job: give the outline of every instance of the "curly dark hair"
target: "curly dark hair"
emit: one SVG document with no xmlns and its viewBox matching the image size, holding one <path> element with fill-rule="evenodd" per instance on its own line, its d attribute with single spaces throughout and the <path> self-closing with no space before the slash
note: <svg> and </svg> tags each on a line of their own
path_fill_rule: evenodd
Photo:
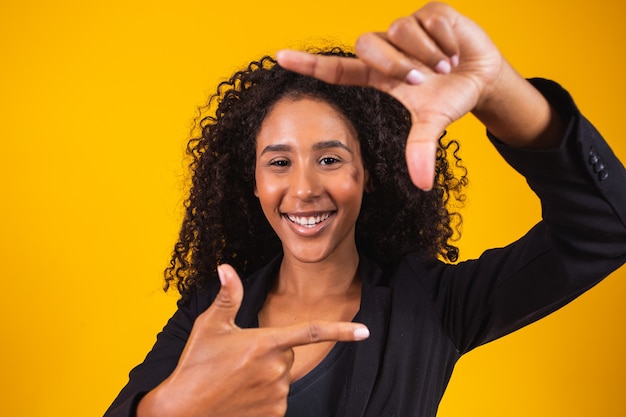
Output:
<svg viewBox="0 0 626 417">
<path fill-rule="evenodd" d="M 412 185 L 406 165 L 404 147 L 411 124 L 409 112 L 394 98 L 373 88 L 333 85 L 283 69 L 272 57 L 265 56 L 220 84 L 196 122 L 197 132 L 187 145 L 187 151 L 191 159 L 191 190 L 185 202 L 185 215 L 169 266 L 165 271 L 165 290 L 174 284 L 185 301 L 192 289 L 203 289 L 216 276 L 216 267 L 221 263 L 229 263 L 243 274 L 261 267 L 281 251 L 281 242 L 270 226 L 253 191 L 256 154 L 256 136 L 263 120 L 276 102 L 285 96 L 294 99 L 309 97 L 325 101 L 343 113 L 357 131 L 364 164 L 370 175 L 369 191 L 365 193 L 356 227 L 356 243 L 360 250 L 380 263 L 392 262 L 410 251 L 416 251 L 427 259 L 441 258 L 453 262 L 458 259 L 458 249 L 451 243 L 460 236 L 461 215 L 449 209 L 464 200 L 463 188 L 467 183 L 466 171 L 458 154 L 459 142 L 444 140 L 445 132 L 440 136 L 436 162 L 435 185 L 431 191 L 423 192 Z M 320 54 L 355 57 L 354 53 L 335 48 L 313 51 Z M 461 171 L 461 175 L 455 177 L 455 171 Z"/>
</svg>

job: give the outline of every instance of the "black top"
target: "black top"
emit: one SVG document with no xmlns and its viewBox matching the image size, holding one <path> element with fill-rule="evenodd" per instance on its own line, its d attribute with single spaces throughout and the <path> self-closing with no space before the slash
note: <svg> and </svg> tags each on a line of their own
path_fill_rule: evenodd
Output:
<svg viewBox="0 0 626 417">
<path fill-rule="evenodd" d="M 351 366 L 353 348 L 352 343 L 338 342 L 317 366 L 301 378 L 291 384 L 287 400 L 288 405 L 285 417 L 330 417 L 335 415 L 341 392 L 338 388 L 344 385 Z M 258 318 L 257 316 L 250 327 L 258 327 Z M 353 321 L 359 322 L 358 312 Z"/>
<path fill-rule="evenodd" d="M 476 260 L 451 265 L 438 262 L 425 262 L 415 253 L 409 253 L 393 265 L 381 266 L 361 253 L 359 266 L 362 282 L 360 321 L 368 326 L 371 336 L 366 340 L 352 344 L 352 360 L 345 380 L 335 382 L 331 392 L 340 391 L 336 415 L 344 417 L 371 416 L 435 416 L 456 361 L 466 352 L 541 318 L 577 297 L 626 262 L 626 170 L 597 131 L 578 111 L 568 94 L 557 85 L 545 80 L 532 80 L 533 84 L 546 96 L 569 127 L 560 149 L 541 151 L 512 149 L 491 138 L 498 150 L 511 165 L 523 175 L 541 200 L 543 220 L 518 241 L 506 247 L 487 251 Z M 196 317 L 208 307 L 219 290 L 219 282 L 217 278 L 208 295 L 193 295 L 189 303 L 180 307 L 157 338 L 157 342 L 142 364 L 131 371 L 130 380 L 106 413 L 107 417 L 132 417 L 139 399 L 171 374 L 176 366 Z M 251 327 L 273 284 L 281 259 L 280 255 L 265 267 L 244 279 L 244 298 L 235 322 L 241 327 Z"/>
<path fill-rule="evenodd" d="M 334 417 L 341 393 L 340 387 L 344 386 L 351 363 L 352 343 L 344 343 L 338 342 L 320 364 L 305 376 L 291 384 L 290 391 L 287 399 L 288 403 L 287 410 L 285 417 Z"/>
</svg>

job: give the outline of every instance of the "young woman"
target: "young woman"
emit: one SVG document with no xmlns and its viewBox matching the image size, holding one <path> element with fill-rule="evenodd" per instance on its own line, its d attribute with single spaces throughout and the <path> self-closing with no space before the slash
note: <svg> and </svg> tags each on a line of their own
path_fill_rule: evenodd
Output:
<svg viewBox="0 0 626 417">
<path fill-rule="evenodd" d="M 433 3 L 393 23 L 387 32 L 362 35 L 356 46 L 357 57 L 335 49 L 312 54 L 282 50 L 275 61 L 267 56 L 222 84 L 209 104 L 215 114 L 202 119 L 200 136 L 191 141 L 193 180 L 180 237 L 165 279 L 182 293 L 178 308 L 144 362 L 132 371 L 129 382 L 107 412 L 106 416 L 434 416 L 457 359 L 468 351 L 547 315 L 594 285 L 626 261 L 626 171 L 596 130 L 580 115 L 569 95 L 553 82 L 539 79 L 526 81 L 512 69 L 479 26 L 446 5 Z M 492 141 L 504 158 L 524 176 L 542 201 L 543 220 L 518 241 L 504 248 L 487 251 L 478 260 L 452 265 L 458 254 L 451 242 L 459 216 L 446 210 L 448 200 L 461 197 L 466 177 L 455 152 L 457 144 L 441 137 L 447 125 L 470 111 L 484 123 Z"/>
</svg>

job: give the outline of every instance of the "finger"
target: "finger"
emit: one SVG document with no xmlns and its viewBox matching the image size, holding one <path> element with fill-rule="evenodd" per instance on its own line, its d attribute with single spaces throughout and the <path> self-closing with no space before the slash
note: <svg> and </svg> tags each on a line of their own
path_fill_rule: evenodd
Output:
<svg viewBox="0 0 626 417">
<path fill-rule="evenodd" d="M 345 322 L 332 322 L 314 321 L 287 327 L 267 329 L 271 332 L 268 335 L 273 338 L 276 347 L 280 349 L 291 349 L 292 347 L 327 341 L 360 341 L 369 337 L 369 329 L 364 325 L 359 323 Z"/>
<path fill-rule="evenodd" d="M 311 76 L 332 84 L 337 84 L 363 86 L 368 86 L 369 84 L 371 69 L 358 59 L 346 57 L 326 56 L 291 50 L 281 50 L 276 53 L 277 62 L 284 68 L 304 75 Z"/>
<path fill-rule="evenodd" d="M 436 144 L 430 141 L 422 140 L 415 140 L 411 142 L 407 142 L 406 149 L 406 157 L 409 174 L 413 183 L 419 188 L 425 191 L 432 190 L 434 179 L 436 148 Z"/>
<path fill-rule="evenodd" d="M 419 69 L 419 65 L 405 54 L 400 51 L 388 41 L 386 34 L 376 33 L 367 33 L 360 36 L 356 41 L 355 49 L 360 59 L 367 65 L 386 76 L 415 85 L 423 83 L 425 79 L 424 73 Z"/>
<path fill-rule="evenodd" d="M 446 4 L 440 3 L 430 3 L 413 14 L 424 30 L 443 52 L 447 57 L 454 58 L 457 65 L 460 52 L 459 39 L 453 28 L 457 22 L 459 15 L 453 8 Z"/>
<path fill-rule="evenodd" d="M 444 121 L 434 120 L 425 120 L 414 120 L 408 136 L 406 147 L 406 157 L 409 174 L 413 183 L 419 188 L 425 191 L 431 190 L 434 182 L 436 156 L 438 139 L 447 125 Z"/>
<path fill-rule="evenodd" d="M 386 39 L 395 47 L 408 56 L 424 64 L 432 70 L 442 74 L 446 74 L 450 72 L 452 68 L 451 56 L 457 52 L 455 46 L 450 46 L 451 42 L 450 35 L 452 35 L 451 29 L 447 26 L 444 19 L 430 19 L 425 23 L 429 23 L 429 27 L 423 27 L 421 22 L 414 16 L 399 18 L 392 24 L 385 35 Z M 449 50 L 453 53 L 448 55 Z M 440 45 L 439 40 L 444 46 Z"/>
<path fill-rule="evenodd" d="M 222 264 L 217 268 L 221 286 L 220 290 L 211 305 L 203 315 L 204 315 L 208 322 L 221 326 L 225 325 L 229 327 L 234 326 L 234 320 L 242 301 L 243 295 L 243 287 L 241 281 L 236 272 L 229 264 Z"/>
</svg>

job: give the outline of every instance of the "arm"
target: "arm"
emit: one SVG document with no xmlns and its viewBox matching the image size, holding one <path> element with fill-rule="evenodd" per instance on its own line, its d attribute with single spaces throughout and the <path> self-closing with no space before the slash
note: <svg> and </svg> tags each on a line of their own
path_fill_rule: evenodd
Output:
<svg viewBox="0 0 626 417">
<path fill-rule="evenodd" d="M 555 83 L 540 79 L 530 81 L 548 100 L 567 124 L 561 146 L 547 150 L 522 149 L 506 145 L 490 134 L 493 143 L 509 163 L 524 176 L 541 201 L 543 220 L 522 238 L 509 246 L 486 251 L 478 260 L 465 262 L 455 266 L 432 265 L 431 280 L 426 282 L 444 326 L 461 353 L 516 330 L 543 317 L 571 301 L 602 280 L 626 261 L 626 171 L 598 132 L 579 112 L 568 93 Z"/>
<path fill-rule="evenodd" d="M 105 413 L 104 417 L 135 417 L 138 402 L 148 393 L 168 377 L 176 367 L 197 316 L 208 307 L 208 301 L 205 305 L 201 305 L 198 295 L 194 292 L 188 303 L 180 306 L 161 332 L 157 336 L 157 341 L 142 363 L 134 368 L 129 375 L 129 381 L 116 398 Z M 215 296 L 207 295 L 207 300 L 211 299 Z"/>
<path fill-rule="evenodd" d="M 563 134 L 564 125 L 547 101 L 511 67 L 485 33 L 475 23 L 448 6 L 440 3 L 430 3 L 410 16 L 396 20 L 385 33 L 369 33 L 361 36 L 355 46 L 358 59 L 319 56 L 293 51 L 279 51 L 277 58 L 280 66 L 333 83 L 370 86 L 391 94 L 409 110 L 412 118 L 412 128 L 407 139 L 406 152 L 408 168 L 414 183 L 423 190 L 432 187 L 437 139 L 450 123 L 472 111 L 502 142 L 518 147 L 539 148 L 556 147 Z"/>
<path fill-rule="evenodd" d="M 139 417 L 164 416 L 206 417 L 211 416 L 282 416 L 285 412 L 291 379 L 290 369 L 294 359 L 292 347 L 325 341 L 354 341 L 366 339 L 370 333 L 364 325 L 350 322 L 309 322 L 281 328 L 241 329 L 234 322 L 243 298 L 243 286 L 234 269 L 226 264 L 218 267 L 221 286 L 213 301 L 203 313 L 199 303 L 191 308 L 180 309 L 168 325 L 144 363 L 131 372 L 131 380 L 107 412 L 106 417 L 135 416 Z"/>
<path fill-rule="evenodd" d="M 431 3 L 408 17 L 397 19 L 385 33 L 364 34 L 356 44 L 358 59 L 342 59 L 310 55 L 292 51 L 281 51 L 278 56 L 279 63 L 286 68 L 333 83 L 371 86 L 391 94 L 405 105 L 411 114 L 413 125 L 407 141 L 407 162 L 413 182 L 425 190 L 432 185 L 436 139 L 448 124 L 471 112 L 484 123 L 498 149 L 511 165 L 524 175 L 542 201 L 544 220 L 525 237 L 506 248 L 488 251 L 479 260 L 456 267 L 443 267 L 431 275 L 438 278 L 427 284 L 435 295 L 444 321 L 461 352 L 516 329 L 537 319 L 570 301 L 624 263 L 626 256 L 626 173 L 598 132 L 581 116 L 567 93 L 545 81 L 525 81 L 506 61 L 488 37 L 476 24 L 444 4 Z"/>
</svg>

